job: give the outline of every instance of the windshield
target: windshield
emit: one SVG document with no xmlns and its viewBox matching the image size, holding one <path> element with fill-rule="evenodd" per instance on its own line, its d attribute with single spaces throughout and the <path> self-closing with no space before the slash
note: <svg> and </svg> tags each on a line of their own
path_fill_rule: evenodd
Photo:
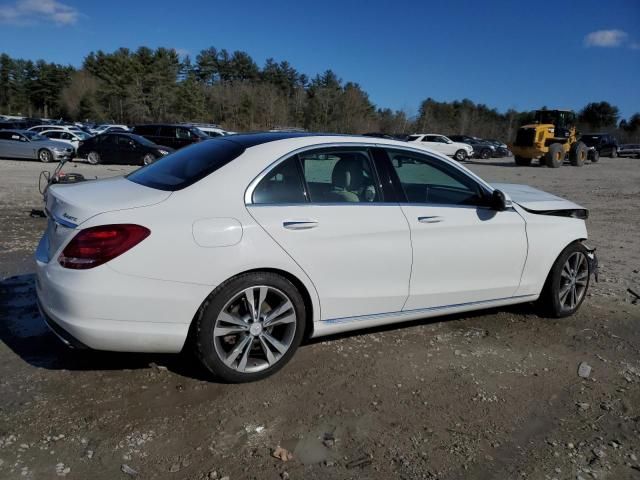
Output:
<svg viewBox="0 0 640 480">
<path fill-rule="evenodd" d="M 73 133 L 79 138 L 82 140 L 85 140 L 91 138 L 91 135 L 87 134 L 86 132 L 80 131 L 74 131 Z"/>
<path fill-rule="evenodd" d="M 244 152 L 244 148 L 234 142 L 222 139 L 212 139 L 208 141 L 194 144 L 160 159 L 151 164 L 133 172 L 125 178 L 131 181 L 152 188 L 167 191 L 173 191 L 180 190 L 196 182 L 214 172 L 239 156 Z"/>
</svg>

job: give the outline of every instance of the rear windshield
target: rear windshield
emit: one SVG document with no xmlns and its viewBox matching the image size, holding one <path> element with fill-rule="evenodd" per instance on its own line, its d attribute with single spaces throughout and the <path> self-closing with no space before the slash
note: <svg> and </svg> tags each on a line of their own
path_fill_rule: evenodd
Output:
<svg viewBox="0 0 640 480">
<path fill-rule="evenodd" d="M 415 141 L 419 139 L 421 137 L 418 135 L 410 135 L 407 139 L 407 141 Z"/>
<path fill-rule="evenodd" d="M 210 139 L 179 150 L 148 165 L 129 174 L 126 178 L 133 182 L 152 188 L 167 191 L 177 191 L 189 186 L 217 170 L 238 157 L 244 152 L 244 148 L 234 142 L 222 139 Z"/>
</svg>

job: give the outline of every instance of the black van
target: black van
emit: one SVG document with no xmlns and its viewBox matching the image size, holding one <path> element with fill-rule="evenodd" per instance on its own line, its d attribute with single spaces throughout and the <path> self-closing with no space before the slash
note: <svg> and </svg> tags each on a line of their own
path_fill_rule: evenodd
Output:
<svg viewBox="0 0 640 480">
<path fill-rule="evenodd" d="M 168 146 L 174 149 L 178 149 L 191 144 L 206 140 L 210 138 L 205 134 L 195 127 L 187 125 L 163 124 L 148 124 L 144 125 L 138 125 L 133 128 L 132 133 L 146 138 L 155 144 Z"/>
<path fill-rule="evenodd" d="M 595 133 L 593 134 L 582 134 L 580 140 L 588 146 L 593 148 L 598 151 L 599 155 L 603 157 L 607 157 L 616 158 L 618 155 L 618 143 L 615 137 L 609 134 L 599 133 Z"/>
</svg>

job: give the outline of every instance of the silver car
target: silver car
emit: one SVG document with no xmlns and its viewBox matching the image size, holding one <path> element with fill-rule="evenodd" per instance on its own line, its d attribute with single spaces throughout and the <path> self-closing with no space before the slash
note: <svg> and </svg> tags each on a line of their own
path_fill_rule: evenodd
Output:
<svg viewBox="0 0 640 480">
<path fill-rule="evenodd" d="M 57 161 L 64 159 L 68 160 L 72 158 L 74 150 L 73 147 L 62 142 L 51 140 L 32 131 L 20 130 L 0 130 L 0 158 L 36 159 L 46 163 L 54 160 Z"/>
</svg>

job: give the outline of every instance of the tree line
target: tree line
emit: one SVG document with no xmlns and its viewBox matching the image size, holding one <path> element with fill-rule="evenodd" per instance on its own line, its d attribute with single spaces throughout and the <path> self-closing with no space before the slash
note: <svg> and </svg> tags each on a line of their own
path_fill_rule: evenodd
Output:
<svg viewBox="0 0 640 480">
<path fill-rule="evenodd" d="M 298 71 L 288 62 L 269 58 L 261 68 L 246 52 L 212 48 L 204 49 L 192 59 L 189 55 L 181 57 L 174 49 L 141 47 L 134 51 L 124 48 L 108 53 L 101 51 L 88 53 L 80 68 L 52 63 L 13 58 L 6 54 L 0 54 L 0 114 L 7 114 L 73 120 L 132 124 L 148 122 L 195 122 L 218 123 L 230 130 L 242 131 L 289 127 L 300 127 L 310 131 L 349 133 L 377 132 L 395 134 L 422 132 L 457 133 L 512 141 L 518 127 L 532 119 L 532 112 L 521 112 L 511 109 L 504 112 L 468 100 L 441 102 L 428 98 L 420 104 L 417 115 L 412 116 L 405 111 L 376 107 L 359 84 L 342 80 L 331 69 L 312 77 Z M 624 138 L 637 138 L 640 134 L 640 114 L 636 113 L 628 119 L 620 119 L 618 108 L 605 102 L 587 104 L 579 113 L 580 127 L 584 130 L 614 131 Z"/>
</svg>

